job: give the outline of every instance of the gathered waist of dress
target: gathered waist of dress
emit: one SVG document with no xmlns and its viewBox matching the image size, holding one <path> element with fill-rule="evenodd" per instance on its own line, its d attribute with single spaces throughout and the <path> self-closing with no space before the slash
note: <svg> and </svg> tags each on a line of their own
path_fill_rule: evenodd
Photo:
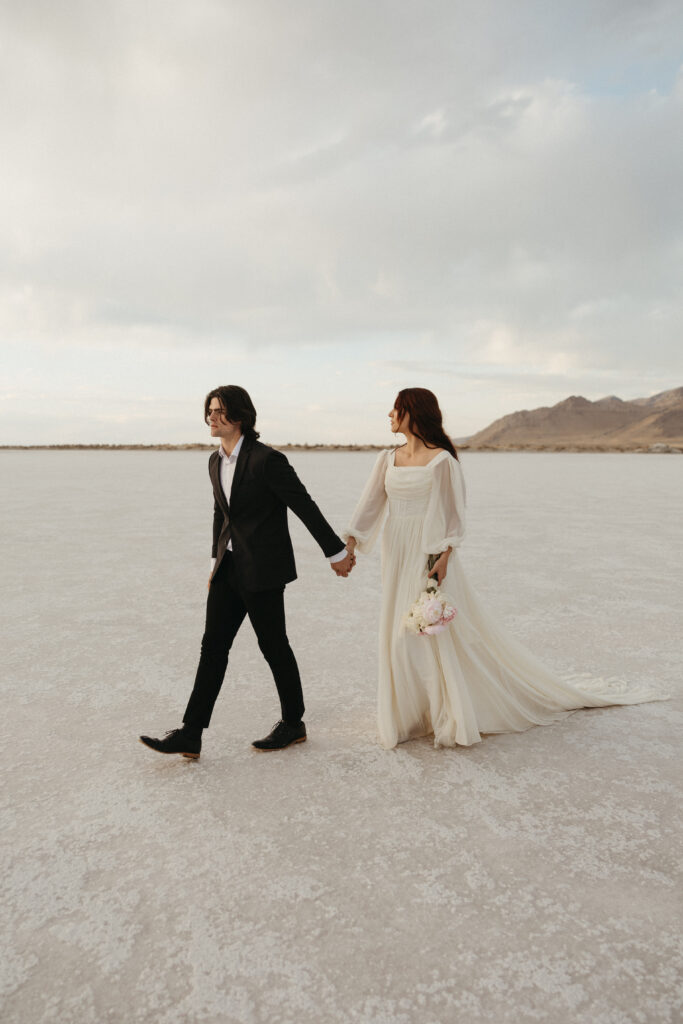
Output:
<svg viewBox="0 0 683 1024">
<path fill-rule="evenodd" d="M 400 499 L 389 499 L 389 515 L 392 517 L 424 517 L 427 510 L 428 501 L 421 499 L 414 500 Z"/>
</svg>

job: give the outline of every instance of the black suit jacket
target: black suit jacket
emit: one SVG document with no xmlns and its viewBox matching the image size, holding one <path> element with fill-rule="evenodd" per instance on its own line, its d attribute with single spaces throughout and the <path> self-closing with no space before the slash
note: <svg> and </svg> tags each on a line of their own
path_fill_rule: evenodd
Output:
<svg viewBox="0 0 683 1024">
<path fill-rule="evenodd" d="M 220 483 L 220 456 L 218 450 L 209 457 L 209 471 L 214 493 L 214 511 L 212 556 L 216 558 L 215 574 L 231 540 L 235 568 L 246 590 L 258 591 L 279 588 L 297 578 L 295 560 L 287 522 L 287 508 L 291 509 L 301 520 L 328 557 L 341 552 L 345 546 L 343 540 L 336 535 L 305 488 L 284 454 L 257 441 L 245 437 L 237 459 L 229 504 Z"/>
</svg>

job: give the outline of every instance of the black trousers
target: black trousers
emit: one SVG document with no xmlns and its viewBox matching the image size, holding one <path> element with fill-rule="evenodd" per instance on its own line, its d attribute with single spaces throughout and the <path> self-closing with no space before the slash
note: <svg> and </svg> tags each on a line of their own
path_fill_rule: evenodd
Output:
<svg viewBox="0 0 683 1024">
<path fill-rule="evenodd" d="M 300 677 L 295 657 L 286 634 L 284 603 L 284 588 L 256 592 L 245 590 L 238 580 L 232 555 L 227 552 L 212 580 L 207 601 L 206 624 L 201 646 L 201 654 L 194 685 L 183 719 L 184 724 L 192 728 L 207 728 L 226 672 L 230 648 L 244 618 L 248 616 L 256 634 L 259 646 L 272 672 L 280 700 L 282 719 L 289 724 L 297 724 L 305 711 Z"/>
</svg>

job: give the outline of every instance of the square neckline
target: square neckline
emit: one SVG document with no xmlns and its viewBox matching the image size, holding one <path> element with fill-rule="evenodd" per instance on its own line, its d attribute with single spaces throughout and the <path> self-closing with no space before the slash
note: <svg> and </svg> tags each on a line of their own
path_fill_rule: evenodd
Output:
<svg viewBox="0 0 683 1024">
<path fill-rule="evenodd" d="M 443 455 L 449 455 L 450 453 L 444 448 L 427 463 L 423 465 L 405 466 L 396 465 L 395 460 L 395 455 L 399 448 L 394 448 L 392 452 L 392 463 L 391 461 L 392 468 L 399 469 L 428 469 Z"/>
</svg>

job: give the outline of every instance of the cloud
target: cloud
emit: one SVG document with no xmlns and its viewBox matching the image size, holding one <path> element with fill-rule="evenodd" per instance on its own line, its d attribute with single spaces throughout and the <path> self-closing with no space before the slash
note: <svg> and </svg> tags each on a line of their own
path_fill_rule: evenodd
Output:
<svg viewBox="0 0 683 1024">
<path fill-rule="evenodd" d="M 675 70 L 683 13 L 665 0 L 646 5 L 613 0 L 589 3 L 417 2 L 211 2 L 105 0 L 104 4 L 28 2 L 4 6 L 0 17 L 5 175 L 0 204 L 0 330 L 3 344 L 32 348 L 46 362 L 77 351 L 94 376 L 107 374 L 115 352 L 167 350 L 184 366 L 193 352 L 205 367 L 223 351 L 236 361 L 280 347 L 291 353 L 290 369 L 300 373 L 312 350 L 331 349 L 341 358 L 356 345 L 372 361 L 390 344 L 400 360 L 428 340 L 430 357 L 482 369 L 527 366 L 539 376 L 586 370 L 602 373 L 680 377 L 683 137 L 683 77 Z"/>
</svg>

